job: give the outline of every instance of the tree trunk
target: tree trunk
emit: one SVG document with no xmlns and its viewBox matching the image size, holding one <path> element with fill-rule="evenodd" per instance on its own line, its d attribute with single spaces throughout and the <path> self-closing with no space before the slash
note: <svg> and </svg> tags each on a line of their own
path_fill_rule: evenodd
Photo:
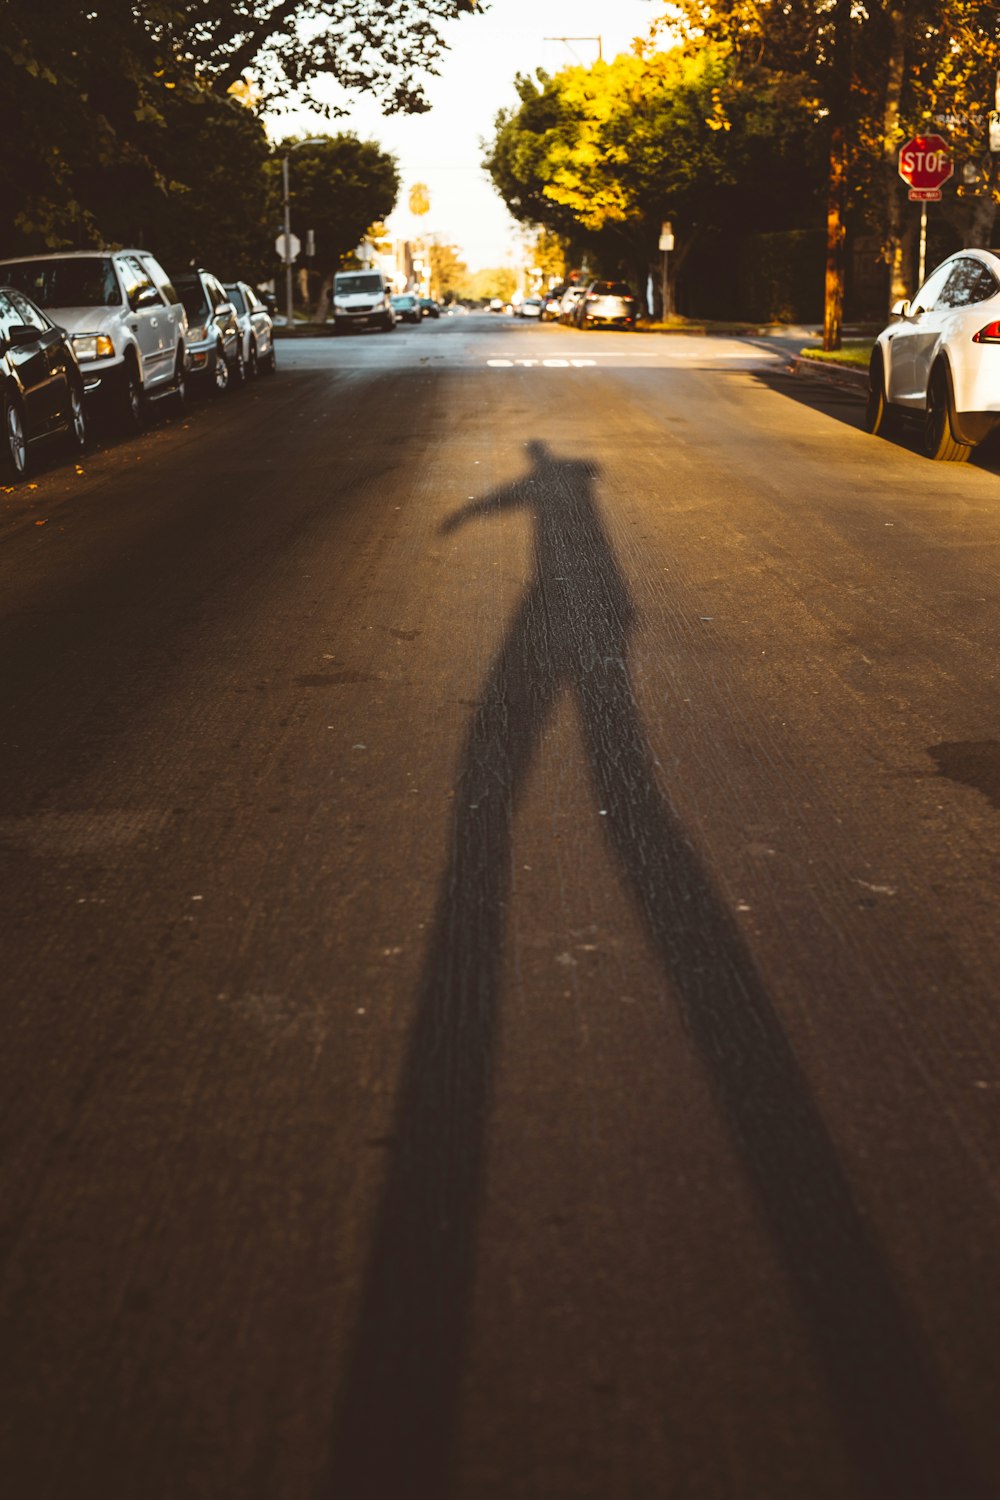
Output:
<svg viewBox="0 0 1000 1500">
<path fill-rule="evenodd" d="M 834 11 L 833 54 L 827 95 L 831 125 L 829 158 L 823 348 L 829 352 L 841 348 L 845 271 L 845 236 L 844 213 L 847 191 L 848 153 L 848 134 L 847 127 L 851 81 L 851 0 L 836 0 Z"/>
<path fill-rule="evenodd" d="M 823 343 L 824 351 L 840 350 L 842 338 L 843 304 L 845 272 L 845 239 L 844 210 L 847 174 L 846 133 L 842 124 L 834 127 L 831 135 L 828 184 L 826 258 Z"/>
<path fill-rule="evenodd" d="M 886 12 L 885 19 L 889 34 L 886 88 L 883 107 L 883 176 L 885 196 L 885 229 L 884 252 L 889 268 L 888 308 L 909 294 L 904 240 L 905 204 L 902 181 L 898 173 L 898 150 L 903 141 L 903 131 L 900 124 L 900 106 L 905 70 L 905 47 L 906 33 L 904 7 L 896 3 Z"/>
<path fill-rule="evenodd" d="M 321 325 L 325 324 L 330 308 L 330 298 L 333 281 L 333 273 L 331 272 L 322 277 L 320 289 L 314 314 L 314 323 Z"/>
</svg>

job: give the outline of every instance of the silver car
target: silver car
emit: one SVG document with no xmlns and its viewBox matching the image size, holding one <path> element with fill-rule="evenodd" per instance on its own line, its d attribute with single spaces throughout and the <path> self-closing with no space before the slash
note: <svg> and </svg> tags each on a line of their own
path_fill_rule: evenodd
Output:
<svg viewBox="0 0 1000 1500">
<path fill-rule="evenodd" d="M 224 283 L 224 288 L 235 310 L 243 343 L 244 368 L 247 377 L 252 378 L 260 371 L 271 374 L 276 372 L 276 356 L 274 344 L 272 318 L 261 299 L 249 284 L 240 281 L 232 283 Z"/>
<path fill-rule="evenodd" d="M 638 307 L 637 300 L 627 284 L 619 281 L 595 281 L 588 285 L 585 293 L 575 306 L 573 319 L 578 327 L 615 327 L 634 330 Z"/>
<path fill-rule="evenodd" d="M 83 378 L 86 400 L 106 407 L 125 429 L 139 428 L 147 401 L 167 397 L 181 410 L 185 402 L 187 322 L 178 294 L 159 262 L 146 251 L 125 249 L 38 255 L 0 261 L 0 279 L 26 294 L 70 335 Z"/>
</svg>

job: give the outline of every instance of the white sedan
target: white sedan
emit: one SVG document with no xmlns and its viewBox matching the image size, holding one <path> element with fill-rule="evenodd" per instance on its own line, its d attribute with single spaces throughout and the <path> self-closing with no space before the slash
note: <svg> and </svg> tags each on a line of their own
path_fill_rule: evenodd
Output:
<svg viewBox="0 0 1000 1500">
<path fill-rule="evenodd" d="M 962 463 L 1000 423 L 1000 254 L 985 250 L 965 249 L 949 257 L 933 271 L 912 299 L 894 304 L 891 324 L 879 334 L 871 356 L 866 424 L 870 433 L 884 433 L 896 414 L 910 412 L 922 415 L 922 451 L 932 459 Z"/>
</svg>

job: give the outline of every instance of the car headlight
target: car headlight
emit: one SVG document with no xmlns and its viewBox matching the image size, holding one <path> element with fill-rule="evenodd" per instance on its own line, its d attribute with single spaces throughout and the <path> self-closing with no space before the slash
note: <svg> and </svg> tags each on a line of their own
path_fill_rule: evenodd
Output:
<svg viewBox="0 0 1000 1500">
<path fill-rule="evenodd" d="M 72 339 L 73 349 L 79 359 L 84 360 L 93 360 L 113 357 L 115 352 L 113 342 L 110 336 L 94 334 L 74 335 Z"/>
<path fill-rule="evenodd" d="M 338 311 L 347 311 L 346 305 L 343 301 L 336 299 L 334 301 L 334 308 Z"/>
<path fill-rule="evenodd" d="M 205 341 L 208 335 L 207 325 L 197 325 L 193 326 L 189 325 L 188 332 L 189 340 L 196 343 Z"/>
</svg>

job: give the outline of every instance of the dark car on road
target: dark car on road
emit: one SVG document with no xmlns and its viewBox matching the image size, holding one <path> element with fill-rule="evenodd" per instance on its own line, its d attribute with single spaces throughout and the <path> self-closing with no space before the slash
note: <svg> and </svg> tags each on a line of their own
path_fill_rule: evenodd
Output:
<svg viewBox="0 0 1000 1500">
<path fill-rule="evenodd" d="M 419 300 L 423 316 L 438 319 L 441 315 L 441 310 L 437 301 L 428 297 L 421 297 Z"/>
<path fill-rule="evenodd" d="M 68 335 L 24 294 L 9 286 L 0 286 L 0 401 L 3 419 L 4 459 L 17 478 L 28 473 L 33 446 L 46 438 L 65 433 L 74 452 L 82 450 L 86 437 L 83 378 Z"/>
<path fill-rule="evenodd" d="M 243 384 L 245 373 L 243 342 L 236 309 L 218 278 L 203 268 L 178 274 L 173 280 L 188 319 L 188 359 L 191 375 L 220 394 Z"/>
</svg>

